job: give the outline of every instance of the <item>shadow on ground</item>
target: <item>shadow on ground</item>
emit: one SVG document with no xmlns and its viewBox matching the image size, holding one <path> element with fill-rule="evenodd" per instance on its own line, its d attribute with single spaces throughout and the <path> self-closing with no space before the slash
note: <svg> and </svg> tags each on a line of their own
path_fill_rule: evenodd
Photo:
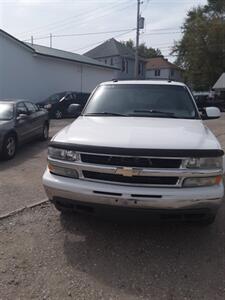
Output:
<svg viewBox="0 0 225 300">
<path fill-rule="evenodd" d="M 221 245 L 218 227 L 222 225 L 218 221 L 210 227 L 203 227 L 182 223 L 169 223 L 115 222 L 102 220 L 87 216 L 74 215 L 67 217 L 61 217 L 61 224 L 67 233 L 64 242 L 64 253 L 69 264 L 74 268 L 86 273 L 111 289 L 118 289 L 132 296 L 141 296 L 145 299 L 159 299 L 198 299 L 222 299 L 224 292 L 225 271 L 221 266 L 224 262 L 224 249 Z"/>
</svg>

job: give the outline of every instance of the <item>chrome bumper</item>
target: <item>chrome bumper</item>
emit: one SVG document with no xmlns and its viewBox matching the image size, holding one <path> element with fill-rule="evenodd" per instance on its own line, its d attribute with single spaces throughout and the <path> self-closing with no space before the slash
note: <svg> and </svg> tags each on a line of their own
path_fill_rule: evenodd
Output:
<svg viewBox="0 0 225 300">
<path fill-rule="evenodd" d="M 47 170 L 46 171 L 43 177 L 43 183 L 48 197 L 51 201 L 55 197 L 87 203 L 98 204 L 131 208 L 171 209 L 197 209 L 204 208 L 216 211 L 221 204 L 224 193 L 224 188 L 223 183 L 209 187 L 185 188 L 136 187 L 120 185 L 114 185 L 103 183 L 72 179 L 53 175 Z"/>
</svg>

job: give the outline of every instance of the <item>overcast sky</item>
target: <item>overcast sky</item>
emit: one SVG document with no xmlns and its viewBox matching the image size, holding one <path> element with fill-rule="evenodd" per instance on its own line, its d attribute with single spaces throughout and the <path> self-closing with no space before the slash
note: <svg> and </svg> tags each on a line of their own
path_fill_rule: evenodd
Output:
<svg viewBox="0 0 225 300">
<path fill-rule="evenodd" d="M 49 46 L 49 34 L 53 33 L 53 47 L 79 53 L 83 53 L 94 47 L 98 44 L 112 37 L 121 40 L 135 39 L 135 31 L 130 31 L 136 27 L 136 0 L 0 0 L 0 28 L 22 40 L 30 40 L 32 34 L 34 38 L 34 43 Z M 189 9 L 200 4 L 206 4 L 207 0 L 144 0 L 141 8 L 142 16 L 145 17 L 145 28 L 141 34 L 141 42 L 145 42 L 149 46 L 161 49 L 162 52 L 166 57 L 169 53 L 174 40 L 178 40 L 181 36 L 180 28 Z M 60 37 L 54 37 L 54 35 L 67 35 L 74 34 L 74 36 Z M 79 36 L 75 34 L 85 34 L 92 33 L 88 35 Z M 173 61 L 173 56 L 168 58 Z"/>
</svg>

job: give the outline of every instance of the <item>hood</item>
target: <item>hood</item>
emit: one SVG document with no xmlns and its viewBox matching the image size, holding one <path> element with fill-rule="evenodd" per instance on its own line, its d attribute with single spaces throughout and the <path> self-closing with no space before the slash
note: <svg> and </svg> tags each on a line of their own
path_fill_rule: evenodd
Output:
<svg viewBox="0 0 225 300">
<path fill-rule="evenodd" d="M 0 120 L 0 133 L 5 130 L 6 130 L 10 129 L 13 123 L 13 120 Z"/>
<path fill-rule="evenodd" d="M 220 144 L 210 130 L 205 126 L 201 120 L 158 118 L 128 117 L 87 117 L 81 116 L 70 125 L 60 131 L 54 138 L 54 142 L 93 146 L 123 148 L 163 149 L 194 149 L 198 150 L 203 149 L 221 149 Z"/>
</svg>

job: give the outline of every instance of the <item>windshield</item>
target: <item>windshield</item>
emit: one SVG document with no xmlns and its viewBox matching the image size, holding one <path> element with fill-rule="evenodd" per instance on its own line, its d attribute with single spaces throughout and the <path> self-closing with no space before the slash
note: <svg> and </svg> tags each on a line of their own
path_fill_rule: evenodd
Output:
<svg viewBox="0 0 225 300">
<path fill-rule="evenodd" d="M 194 119 L 199 117 L 193 101 L 186 87 L 181 86 L 167 85 L 130 84 L 112 85 L 105 85 L 101 86 L 96 90 L 82 115 L 91 116 L 97 115 L 114 116 L 118 115 L 125 116 L 150 117 L 182 118 Z"/>
<path fill-rule="evenodd" d="M 8 103 L 0 103 L 0 120 L 9 120 L 13 118 L 13 105 Z"/>
</svg>

